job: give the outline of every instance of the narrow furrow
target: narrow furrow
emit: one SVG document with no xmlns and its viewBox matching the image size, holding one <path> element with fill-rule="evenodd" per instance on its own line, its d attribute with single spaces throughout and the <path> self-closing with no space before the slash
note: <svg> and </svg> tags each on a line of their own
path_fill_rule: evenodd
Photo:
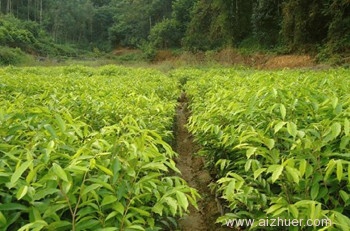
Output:
<svg viewBox="0 0 350 231">
<path fill-rule="evenodd" d="M 219 207 L 214 195 L 212 195 L 208 186 L 212 179 L 208 171 L 204 167 L 204 159 L 201 157 L 194 154 L 198 151 L 198 147 L 194 142 L 193 138 L 186 128 L 187 121 L 189 116 L 189 111 L 187 106 L 188 100 L 184 92 L 179 99 L 179 104 L 177 108 L 175 135 L 176 144 L 175 149 L 179 155 L 177 159 L 177 166 L 180 170 L 182 174 L 182 178 L 186 180 L 191 187 L 196 188 L 202 197 L 198 203 L 198 210 L 191 206 L 189 214 L 187 215 L 179 221 L 181 231 L 208 231 L 219 230 L 223 229 L 219 225 L 215 224 L 215 221 L 220 214 Z"/>
</svg>

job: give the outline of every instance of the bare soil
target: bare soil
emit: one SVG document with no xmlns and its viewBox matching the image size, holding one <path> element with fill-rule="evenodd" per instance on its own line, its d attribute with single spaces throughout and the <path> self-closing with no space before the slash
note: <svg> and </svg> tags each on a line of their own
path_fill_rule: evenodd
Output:
<svg viewBox="0 0 350 231">
<path fill-rule="evenodd" d="M 205 168 L 204 163 L 204 158 L 195 154 L 199 149 L 198 145 L 195 144 L 193 138 L 186 128 L 187 121 L 189 116 L 189 111 L 187 107 L 188 101 L 184 92 L 179 99 L 179 103 L 177 108 L 177 112 L 175 128 L 175 141 L 176 139 L 175 149 L 179 155 L 176 161 L 177 162 L 177 166 L 180 170 L 182 174 L 182 178 L 186 180 L 191 187 L 196 188 L 199 193 L 202 197 L 198 202 L 198 210 L 191 206 L 189 209 L 189 214 L 179 220 L 181 231 L 212 231 L 231 230 L 233 229 L 224 228 L 214 222 L 221 214 L 221 207 L 218 201 L 211 192 L 208 186 L 213 180 L 209 173 Z"/>
<path fill-rule="evenodd" d="M 292 68 L 308 68 L 315 67 L 316 65 L 315 61 L 308 55 L 279 55 L 281 56 L 276 56 L 268 58 L 265 63 L 260 64 L 259 68 L 264 69 L 271 69 Z"/>
<path fill-rule="evenodd" d="M 225 66 L 235 66 L 233 65 L 243 66 L 266 70 L 275 70 L 288 68 L 289 69 L 295 69 L 299 68 L 306 69 L 327 69 L 331 67 L 326 64 L 318 64 L 313 56 L 306 54 L 302 55 L 298 54 L 282 55 L 273 54 L 258 52 L 250 54 L 242 54 L 237 49 L 227 48 L 220 51 L 189 53 L 191 52 L 184 52 L 177 55 L 168 50 L 159 50 L 156 55 L 154 63 L 159 64 L 166 63 L 169 65 L 179 66 L 188 65 L 206 65 L 219 64 Z"/>
<path fill-rule="evenodd" d="M 300 54 L 280 55 L 269 53 L 258 52 L 249 54 L 245 54 L 236 49 L 231 48 L 227 48 L 219 51 L 197 52 L 195 53 L 189 52 L 175 53 L 170 50 L 158 50 L 151 65 L 166 65 L 171 66 L 174 68 L 183 66 L 210 65 L 217 65 L 217 64 L 225 66 L 243 66 L 266 70 L 275 70 L 288 68 L 289 69 L 295 69 L 299 68 L 306 69 L 327 69 L 331 67 L 326 64 L 318 64 L 313 56 L 306 54 Z M 119 47 L 111 53 L 116 56 L 121 56 L 129 54 L 143 54 L 140 50 Z M 350 59 L 348 58 L 343 61 L 349 64 Z"/>
</svg>

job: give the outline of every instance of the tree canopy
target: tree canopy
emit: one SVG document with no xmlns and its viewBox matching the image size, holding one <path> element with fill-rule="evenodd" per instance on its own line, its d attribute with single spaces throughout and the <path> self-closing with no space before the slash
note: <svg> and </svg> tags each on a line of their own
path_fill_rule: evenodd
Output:
<svg viewBox="0 0 350 231">
<path fill-rule="evenodd" d="M 350 46 L 350 2 L 346 0 L 322 0 L 318 1 L 308 0 L 303 1 L 295 0 L 26 0 L 0 0 L 0 10 L 2 15 L 12 15 L 18 19 L 29 23 L 23 24 L 29 26 L 35 23 L 57 43 L 70 43 L 82 48 L 92 49 L 94 46 L 105 51 L 117 47 L 139 47 L 143 44 L 147 43 L 157 48 L 181 48 L 194 51 L 218 49 L 226 47 L 255 46 L 268 49 L 276 47 L 283 47 L 286 52 L 299 52 L 316 50 L 322 47 L 333 53 L 344 52 L 349 54 Z M 5 41 L 4 34 L 0 34 L 0 41 Z M 22 41 L 18 43 L 18 47 L 22 47 Z"/>
</svg>

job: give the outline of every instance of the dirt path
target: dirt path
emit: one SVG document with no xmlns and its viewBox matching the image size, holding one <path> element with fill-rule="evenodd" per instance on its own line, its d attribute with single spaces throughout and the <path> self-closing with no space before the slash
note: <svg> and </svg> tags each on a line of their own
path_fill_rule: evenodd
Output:
<svg viewBox="0 0 350 231">
<path fill-rule="evenodd" d="M 181 231 L 205 231 L 228 230 L 220 227 L 221 226 L 214 222 L 221 213 L 219 208 L 220 208 L 214 195 L 212 195 L 208 186 L 212 179 L 208 171 L 204 167 L 204 161 L 202 157 L 194 155 L 198 150 L 198 146 L 196 146 L 191 135 L 187 130 L 185 126 L 189 116 L 189 112 L 187 106 L 188 101 L 185 94 L 183 93 L 180 98 L 177 110 L 175 133 L 176 146 L 175 148 L 179 155 L 176 161 L 178 167 L 182 173 L 182 177 L 186 180 L 191 187 L 196 188 L 202 197 L 198 203 L 199 210 L 197 210 L 193 207 L 190 207 L 190 213 L 179 221 Z"/>
</svg>

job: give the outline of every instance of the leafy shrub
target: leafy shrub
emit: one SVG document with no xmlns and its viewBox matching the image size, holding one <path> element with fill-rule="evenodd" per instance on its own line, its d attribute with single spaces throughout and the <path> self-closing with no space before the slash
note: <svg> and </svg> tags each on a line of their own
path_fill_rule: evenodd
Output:
<svg viewBox="0 0 350 231">
<path fill-rule="evenodd" d="M 244 218 L 261 219 L 271 218 L 290 219 L 329 219 L 333 222 L 325 226 L 323 230 L 348 230 L 350 226 L 350 182 L 350 159 L 348 154 L 350 150 L 349 94 L 347 88 L 350 83 L 348 70 L 332 70 L 324 72 L 306 72 L 296 71 L 266 72 L 225 70 L 203 71 L 188 81 L 185 87 L 192 101 L 191 109 L 193 114 L 190 119 L 188 127 L 203 148 L 203 152 L 208 158 L 208 165 L 215 170 L 218 180 L 212 187 L 226 203 L 226 214 L 217 220 L 223 223 L 228 219 Z M 259 227 L 256 222 L 251 229 L 275 230 L 270 227 Z M 187 71 L 182 71 L 176 75 L 188 75 Z M 305 227 L 304 230 L 313 230 L 318 227 Z M 288 230 L 297 230 L 301 227 L 289 227 Z"/>
<path fill-rule="evenodd" d="M 22 63 L 26 58 L 26 54 L 23 52 L 18 48 L 14 48 L 4 47 L 0 46 L 0 65 L 14 65 Z"/>
<path fill-rule="evenodd" d="M 176 20 L 172 19 L 164 19 L 163 21 L 158 23 L 153 27 L 152 28 L 150 32 L 149 39 L 150 40 L 152 44 L 159 48 L 168 48 L 173 47 L 180 46 L 181 36 L 181 31 L 180 33 L 181 28 L 178 24 Z"/>
<path fill-rule="evenodd" d="M 148 42 L 143 42 L 141 46 L 140 44 L 140 48 L 142 51 L 145 59 L 149 61 L 153 61 L 156 56 L 156 49 L 152 43 Z"/>
<path fill-rule="evenodd" d="M 61 56 L 59 55 L 75 56 L 79 53 L 78 49 L 66 44 L 63 45 L 59 44 L 55 44 L 52 38 L 47 35 L 41 28 L 37 23 L 29 21 L 22 21 L 18 19 L 11 15 L 2 15 L 0 18 L 0 45 L 9 47 L 14 48 L 19 48 L 23 51 L 30 54 L 38 55 L 42 55 L 49 56 L 47 55 Z"/>
<path fill-rule="evenodd" d="M 100 69 L 86 68 L 79 66 L 53 68 L 7 68 L 2 70 L 0 82 L 0 151 L 1 155 L 0 170 L 0 229 L 8 230 L 150 230 L 173 229 L 164 226 L 187 211 L 189 204 L 196 206 L 197 192 L 188 186 L 184 180 L 174 174 L 179 173 L 173 158 L 177 155 L 164 140 L 171 135 L 171 128 L 178 90 L 175 82 L 156 71 L 115 67 L 110 72 L 106 72 L 107 67 Z M 164 86 L 159 86 L 159 82 L 163 82 Z"/>
</svg>

